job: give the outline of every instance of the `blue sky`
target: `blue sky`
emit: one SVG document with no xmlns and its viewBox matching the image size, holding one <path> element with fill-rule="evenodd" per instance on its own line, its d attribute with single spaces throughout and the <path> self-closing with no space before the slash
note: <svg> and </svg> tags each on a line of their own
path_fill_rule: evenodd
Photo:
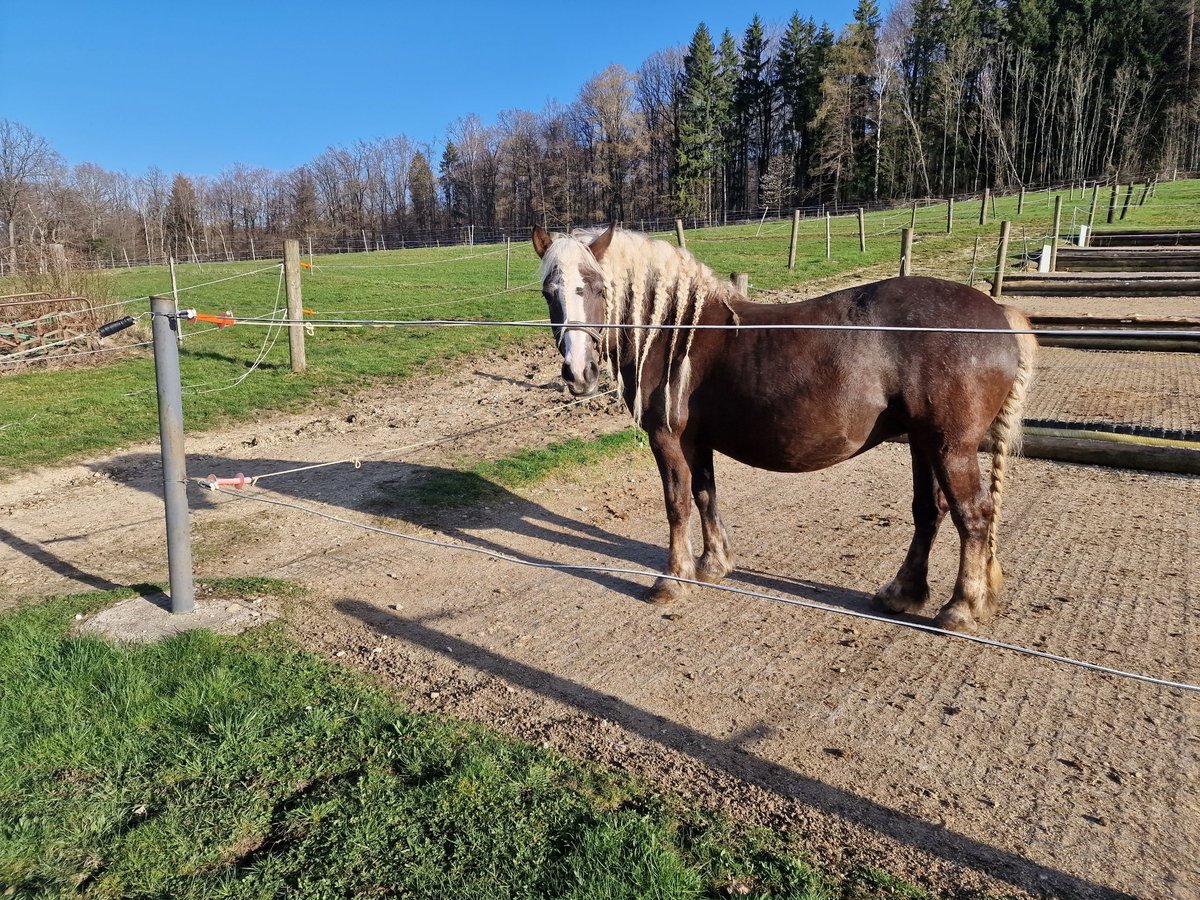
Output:
<svg viewBox="0 0 1200 900">
<path fill-rule="evenodd" d="M 206 3 L 0 0 L 0 116 L 20 121 L 42 135 L 72 163 L 87 161 L 136 173 L 155 163 L 168 171 L 211 176 L 236 161 L 280 170 L 302 164 L 332 145 L 399 133 L 440 145 L 450 121 L 473 111 L 490 123 L 505 108 L 541 109 L 549 99 L 571 103 L 583 82 L 613 62 L 634 69 L 652 52 L 688 41 L 700 21 L 706 21 L 716 40 L 726 27 L 739 38 L 756 11 L 768 23 L 784 23 L 794 11 L 828 21 L 835 32 L 852 17 L 852 0 L 766 0 L 753 4 L 697 0 L 687 3 L 543 1 L 498 4 L 459 2 L 276 3 L 215 1 Z"/>
</svg>

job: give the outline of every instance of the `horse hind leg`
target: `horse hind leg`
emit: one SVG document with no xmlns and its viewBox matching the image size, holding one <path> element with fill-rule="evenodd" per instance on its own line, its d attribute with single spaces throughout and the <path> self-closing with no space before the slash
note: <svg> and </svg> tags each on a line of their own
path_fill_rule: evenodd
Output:
<svg viewBox="0 0 1200 900">
<path fill-rule="evenodd" d="M 982 483 L 977 456 L 978 441 L 962 442 L 953 450 L 942 455 L 935 463 L 935 470 L 948 502 L 950 514 L 960 535 L 960 566 L 952 598 L 935 619 L 935 625 L 951 630 L 972 633 L 995 612 L 995 598 L 998 594 L 999 566 L 989 554 L 989 535 L 994 509 L 991 493 Z"/>
<path fill-rule="evenodd" d="M 896 576 L 875 594 L 874 602 L 886 611 L 897 613 L 917 612 L 929 600 L 928 563 L 930 550 L 948 507 L 946 497 L 938 486 L 930 455 L 921 447 L 917 437 L 910 437 L 910 450 L 913 468 L 913 498 L 912 509 L 914 524 L 914 533 L 907 555 Z"/>
<path fill-rule="evenodd" d="M 703 538 L 703 551 L 696 563 L 696 579 L 710 583 L 719 583 L 735 568 L 727 534 L 718 511 L 712 448 L 704 448 L 696 451 L 692 468 L 693 484 L 693 494 L 700 516 Z"/>
</svg>

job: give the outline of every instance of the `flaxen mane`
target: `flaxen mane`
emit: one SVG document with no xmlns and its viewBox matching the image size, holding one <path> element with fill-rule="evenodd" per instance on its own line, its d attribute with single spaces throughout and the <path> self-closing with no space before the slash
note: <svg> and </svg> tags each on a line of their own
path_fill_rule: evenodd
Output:
<svg viewBox="0 0 1200 900">
<path fill-rule="evenodd" d="M 607 324 L 695 326 L 709 303 L 718 302 L 728 307 L 736 292 L 732 285 L 721 279 L 686 250 L 636 232 L 617 229 L 600 265 L 605 285 L 605 315 Z M 664 419 L 670 429 L 672 422 L 672 408 L 680 403 L 690 387 L 690 352 L 696 332 L 694 328 L 623 329 L 606 342 L 613 373 L 622 391 L 625 387 L 621 373 L 622 363 L 632 354 L 635 372 L 633 418 L 641 425 L 644 395 L 641 374 L 655 342 L 669 341 L 663 383 L 665 400 Z M 596 238 L 603 229 L 574 232 L 586 243 Z"/>
</svg>

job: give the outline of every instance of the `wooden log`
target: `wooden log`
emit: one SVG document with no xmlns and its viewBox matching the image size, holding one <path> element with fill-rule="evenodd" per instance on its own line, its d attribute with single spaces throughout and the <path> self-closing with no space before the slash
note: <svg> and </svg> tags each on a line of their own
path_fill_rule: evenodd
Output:
<svg viewBox="0 0 1200 900">
<path fill-rule="evenodd" d="M 988 206 L 991 194 L 990 188 L 985 188 L 983 192 L 979 221 L 979 225 L 983 226 L 987 224 L 988 210 Z"/>
<path fill-rule="evenodd" d="M 866 252 L 866 239 L 865 218 L 864 209 L 859 206 L 857 215 L 858 219 L 859 238 L 860 246 L 860 252 Z"/>
<path fill-rule="evenodd" d="M 676 218 L 675 222 L 677 241 L 679 248 L 686 248 L 686 239 L 685 239 L 683 222 L 681 218 Z"/>
</svg>

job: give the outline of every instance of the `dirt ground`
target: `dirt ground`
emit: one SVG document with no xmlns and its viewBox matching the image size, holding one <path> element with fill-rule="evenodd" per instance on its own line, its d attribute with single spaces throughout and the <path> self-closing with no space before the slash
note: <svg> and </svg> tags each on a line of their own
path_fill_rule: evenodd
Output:
<svg viewBox="0 0 1200 900">
<path fill-rule="evenodd" d="M 881 623 L 704 589 L 669 609 L 640 602 L 645 581 L 629 576 L 534 569 L 353 528 L 298 511 L 196 489 L 190 490 L 198 576 L 270 575 L 302 582 L 311 592 L 285 611 L 291 629 L 306 645 L 375 674 L 413 706 L 485 723 L 577 756 L 621 768 L 741 818 L 787 829 L 828 867 L 876 865 L 943 894 L 1182 897 L 1200 896 L 1200 723 L 1195 695 Z M 626 426 L 627 416 L 606 398 L 569 406 L 556 381 L 557 359 L 549 349 L 492 355 L 455 374 L 419 379 L 313 415 L 279 417 L 189 439 L 190 474 L 256 475 L 354 455 L 361 461 L 274 478 L 244 492 L 403 532 L 545 561 L 657 568 L 663 564 L 666 529 L 658 480 L 647 450 L 421 523 L 397 501 L 397 489 L 443 467 Z M 1022 460 L 1015 464 L 1005 505 L 1000 549 L 1008 577 L 1008 610 L 984 632 L 994 639 L 1173 680 L 1200 681 L 1200 480 Z M 808 476 L 781 476 L 719 460 L 718 481 L 739 567 L 728 583 L 843 610 L 871 611 L 869 595 L 900 566 L 910 535 L 908 458 L 903 445 L 886 445 L 854 461 Z M 46 469 L 0 484 L 0 606 L 57 592 L 166 579 L 158 448 L 150 444 L 72 466 Z M 958 554 L 952 531 L 936 544 L 931 576 L 936 598 L 948 597 Z M 411 445 L 498 421 L 508 425 L 434 445 Z"/>
</svg>

